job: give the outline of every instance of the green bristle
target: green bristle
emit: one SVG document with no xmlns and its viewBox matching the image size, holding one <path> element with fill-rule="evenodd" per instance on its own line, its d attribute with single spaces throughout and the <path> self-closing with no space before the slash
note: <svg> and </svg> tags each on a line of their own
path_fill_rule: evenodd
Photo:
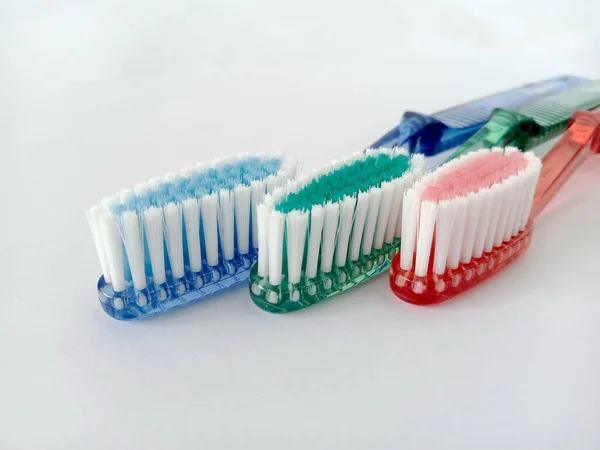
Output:
<svg viewBox="0 0 600 450">
<path fill-rule="evenodd" d="M 343 166 L 325 175 L 313 180 L 306 186 L 297 192 L 290 194 L 274 207 L 282 213 L 288 213 L 294 210 L 310 210 L 313 205 L 324 204 L 330 201 L 335 202 L 340 200 L 347 196 L 355 195 L 359 192 L 365 192 L 375 186 L 401 176 L 410 166 L 408 157 L 403 155 L 392 157 L 386 154 L 380 154 L 376 156 L 369 156 L 363 160 L 359 160 L 349 165 Z"/>
<path fill-rule="evenodd" d="M 259 251 L 259 263 L 253 267 L 250 278 L 250 291 L 253 301 L 264 310 L 279 313 L 299 310 L 351 288 L 385 271 L 400 245 L 400 239 L 395 233 L 397 221 L 401 212 L 396 202 L 395 220 L 388 222 L 387 215 L 380 219 L 379 202 L 370 204 L 371 199 L 382 198 L 381 184 L 402 178 L 409 171 L 412 175 L 407 179 L 409 184 L 421 177 L 423 168 L 422 157 L 411 160 L 401 152 L 385 150 L 367 152 L 343 165 L 336 164 L 328 171 L 307 180 L 307 184 L 276 193 L 273 205 L 274 211 L 267 219 L 275 219 L 277 229 L 271 230 L 267 222 L 267 239 L 277 250 L 268 255 Z M 341 216 L 343 204 L 356 208 L 357 203 L 345 198 L 350 197 L 358 198 L 360 193 L 369 194 L 361 197 L 360 228 L 354 229 L 357 209 L 349 212 L 346 206 L 343 220 Z M 314 236 L 310 232 L 314 213 L 319 215 L 319 223 L 324 220 L 322 229 L 317 226 Z M 309 243 L 312 238 L 312 255 L 310 260 L 311 276 L 307 274 Z M 360 244 L 359 252 L 349 256 L 351 242 Z M 384 237 L 378 224 L 373 224 L 372 219 L 382 220 L 383 232 L 392 231 Z M 303 211 L 306 222 L 300 227 L 300 215 L 296 211 Z M 391 204 L 390 189 L 386 188 L 387 208 Z M 393 189 L 405 189 L 409 186 L 402 183 L 393 185 Z M 263 270 L 260 276 L 258 267 L 262 257 L 269 260 L 263 259 Z M 268 270 L 274 260 L 276 269 L 272 273 Z M 371 221 L 367 229 L 365 222 L 369 217 Z M 376 232 L 378 237 L 375 246 L 373 242 Z M 281 260 L 272 257 L 281 253 Z M 367 239 L 365 248 L 361 239 Z M 338 206 L 340 216 L 335 216 Z M 367 211 L 365 205 L 371 215 L 366 218 Z M 325 206 L 315 210 L 313 206 Z M 304 241 L 301 233 L 307 233 Z M 281 214 L 286 216 L 283 224 Z"/>
</svg>

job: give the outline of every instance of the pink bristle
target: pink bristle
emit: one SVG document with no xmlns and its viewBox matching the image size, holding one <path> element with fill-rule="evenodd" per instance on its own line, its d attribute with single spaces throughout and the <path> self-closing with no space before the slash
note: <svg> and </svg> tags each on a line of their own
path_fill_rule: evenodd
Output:
<svg viewBox="0 0 600 450">
<path fill-rule="evenodd" d="M 527 166 L 527 161 L 523 155 L 517 152 L 505 155 L 499 152 L 482 152 L 469 160 L 434 178 L 431 183 L 426 186 L 422 194 L 422 200 L 438 202 L 448 200 L 490 187 L 519 172 Z"/>
<path fill-rule="evenodd" d="M 416 262 L 415 273 L 426 273 L 432 253 L 435 258 L 435 273 L 443 273 L 444 266 L 453 271 L 462 263 L 469 263 L 474 256 L 479 257 L 483 249 L 488 252 L 524 228 L 530 207 L 518 203 L 523 195 L 529 197 L 535 185 L 541 164 L 537 157 L 523 154 L 514 148 L 483 150 L 451 162 L 424 178 L 420 186 L 415 188 L 417 200 L 413 208 L 419 217 L 416 221 L 419 225 L 416 237 Z M 402 267 L 405 271 L 411 268 L 410 259 L 412 253 L 407 244 L 406 249 L 409 253 L 403 255 L 405 262 Z M 433 213 L 424 214 L 422 210 L 425 204 Z M 434 236 L 429 232 L 435 229 Z"/>
</svg>

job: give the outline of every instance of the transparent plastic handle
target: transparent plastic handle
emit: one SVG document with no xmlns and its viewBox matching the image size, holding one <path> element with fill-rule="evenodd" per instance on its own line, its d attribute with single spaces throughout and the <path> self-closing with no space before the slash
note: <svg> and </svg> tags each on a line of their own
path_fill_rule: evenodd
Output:
<svg viewBox="0 0 600 450">
<path fill-rule="evenodd" d="M 600 153 L 600 113 L 585 111 L 578 111 L 573 115 L 568 129 L 565 134 L 543 159 L 542 171 L 535 192 L 532 216 L 536 217 L 543 209 L 560 188 L 582 163 L 590 153 Z"/>
<path fill-rule="evenodd" d="M 591 110 L 600 106 L 600 80 L 574 87 L 566 91 L 549 96 L 516 111 L 503 109 L 495 110 L 490 121 L 453 154 L 451 159 L 474 150 L 496 146 L 504 146 L 513 145 L 523 150 L 527 150 L 558 135 L 565 130 L 574 112 L 578 110 Z"/>
<path fill-rule="evenodd" d="M 581 77 L 569 76 L 561 76 L 528 84 L 521 87 L 498 93 L 450 108 L 433 114 L 433 118 L 452 128 L 462 128 L 471 126 L 477 123 L 483 123 L 489 120 L 494 110 L 499 108 L 512 109 L 517 109 L 548 96 L 571 89 L 575 87 L 589 82 L 589 80 Z"/>
<path fill-rule="evenodd" d="M 463 144 L 487 122 L 496 108 L 516 109 L 554 93 L 564 91 L 589 82 L 586 78 L 571 76 L 559 76 L 498 93 L 456 106 L 433 114 L 429 116 L 410 111 L 406 112 L 399 124 L 371 145 L 371 148 L 407 146 L 411 153 L 422 153 L 429 157 Z"/>
</svg>

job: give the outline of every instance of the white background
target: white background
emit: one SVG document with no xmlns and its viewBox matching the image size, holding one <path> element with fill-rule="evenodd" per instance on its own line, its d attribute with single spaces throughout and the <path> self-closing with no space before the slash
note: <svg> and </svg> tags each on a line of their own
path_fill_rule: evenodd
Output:
<svg viewBox="0 0 600 450">
<path fill-rule="evenodd" d="M 415 2 L 334 0 L 281 1 L 49 1 L 3 0 L 0 4 L 0 393 L 0 449 L 435 449 L 600 449 L 600 296 L 598 292 L 600 241 L 600 163 L 590 160 L 537 223 L 532 248 L 501 275 L 454 301 L 426 309 L 405 304 L 391 295 L 385 275 L 315 307 L 287 316 L 269 315 L 252 304 L 244 287 L 159 318 L 135 323 L 118 322 L 103 314 L 94 291 L 100 269 L 82 211 L 103 195 L 202 160 L 243 151 L 281 151 L 304 159 L 305 167 L 315 167 L 365 147 L 393 126 L 406 109 L 428 112 L 534 80 L 565 73 L 600 78 L 600 5 L 592 0 Z"/>
</svg>

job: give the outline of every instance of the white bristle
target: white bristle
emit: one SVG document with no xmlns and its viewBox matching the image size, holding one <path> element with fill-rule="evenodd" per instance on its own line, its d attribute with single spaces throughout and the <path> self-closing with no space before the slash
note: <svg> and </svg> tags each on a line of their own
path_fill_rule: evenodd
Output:
<svg viewBox="0 0 600 450">
<path fill-rule="evenodd" d="M 361 244 L 361 253 L 365 255 L 369 255 L 372 249 L 375 230 L 377 223 L 379 209 L 382 193 L 382 188 L 371 188 L 369 192 L 369 207 Z"/>
<path fill-rule="evenodd" d="M 205 246 L 207 264 L 212 267 L 217 266 L 219 262 L 218 209 L 218 194 L 215 193 L 203 196 L 201 200 L 202 218 L 203 234 Z"/>
<path fill-rule="evenodd" d="M 251 184 L 251 210 L 252 232 L 252 244 L 254 248 L 259 248 L 258 229 L 258 205 L 262 203 L 264 199 L 265 191 L 265 183 L 262 181 L 253 181 Z"/>
<path fill-rule="evenodd" d="M 271 211 L 269 218 L 269 242 L 268 246 L 269 262 L 269 283 L 274 286 L 278 286 L 281 284 L 282 276 L 283 248 L 283 241 L 285 221 L 286 216 L 278 211 Z"/>
<path fill-rule="evenodd" d="M 276 205 L 280 201 L 286 192 L 286 188 L 282 186 L 281 186 L 274 189 L 273 190 L 271 194 L 273 199 L 273 201 Z"/>
<path fill-rule="evenodd" d="M 300 282 L 301 278 L 304 249 L 306 240 L 309 212 L 292 211 L 288 214 L 286 219 L 287 241 L 287 270 L 289 283 L 296 284 Z"/>
<path fill-rule="evenodd" d="M 172 172 L 167 174 L 163 177 L 164 182 L 168 183 L 176 181 L 179 177 L 179 173 L 178 175 L 176 172 Z"/>
<path fill-rule="evenodd" d="M 532 208 L 532 204 L 538 179 L 539 177 L 542 165 L 539 159 L 531 159 L 534 157 L 531 153 L 530 157 L 529 166 L 526 170 L 526 179 L 524 188 L 526 189 L 522 212 L 520 212 L 521 216 L 521 221 L 519 230 L 522 231 L 526 226 Z"/>
<path fill-rule="evenodd" d="M 219 233 L 224 260 L 233 260 L 235 253 L 235 218 L 234 220 L 235 208 L 234 199 L 232 191 L 224 189 L 219 192 L 219 213 L 218 217 Z"/>
<path fill-rule="evenodd" d="M 447 261 L 447 266 L 452 269 L 454 269 L 458 267 L 460 260 L 461 252 L 467 217 L 469 201 L 466 197 L 459 197 L 452 200 L 456 205 L 456 212 L 451 235 Z"/>
<path fill-rule="evenodd" d="M 392 201 L 390 207 L 384 239 L 385 243 L 389 244 L 393 242 L 395 235 L 396 227 L 401 211 L 405 182 L 404 176 L 393 181 L 394 189 Z"/>
<path fill-rule="evenodd" d="M 151 207 L 144 211 L 144 219 L 146 239 L 148 247 L 154 283 L 159 284 L 165 283 L 166 279 L 164 253 L 163 220 L 163 212 L 162 208 L 156 207 Z"/>
<path fill-rule="evenodd" d="M 188 251 L 190 270 L 195 273 L 202 271 L 202 260 L 200 234 L 200 208 L 199 201 L 194 198 L 189 198 L 183 201 L 183 215 L 185 226 Z"/>
<path fill-rule="evenodd" d="M 299 184 L 289 182 L 298 174 L 299 166 L 296 160 L 272 156 L 240 156 L 222 158 L 211 163 L 186 168 L 135 185 L 133 189 L 121 190 L 104 198 L 94 207 L 89 209 L 86 214 L 102 270 L 104 281 L 113 287 L 104 294 L 126 290 L 131 283 L 136 291 L 146 289 L 149 283 L 157 285 L 166 283 L 170 274 L 176 279 L 184 279 L 187 275 L 201 273 L 205 265 L 216 267 L 224 261 L 234 261 L 226 266 L 228 276 L 238 272 L 240 263 L 245 271 L 250 268 L 252 258 L 235 259 L 235 255 L 249 255 L 251 244 L 255 249 L 259 244 L 257 209 L 260 202 L 274 201 L 265 194 L 268 186 L 270 190 L 284 194 L 286 184 L 293 188 Z M 139 306 L 146 306 L 149 300 L 146 295 L 135 294 Z M 163 289 L 157 289 L 156 294 L 161 301 L 171 295 Z M 130 302 L 116 299 L 112 307 L 119 309 L 123 308 Z M 194 288 L 201 288 L 205 281 L 194 276 Z M 224 273 L 219 271 L 210 282 L 220 280 Z M 186 286 L 177 284 L 178 293 L 185 293 Z M 241 182 L 231 187 L 232 178 Z M 272 172 L 278 164 L 279 170 Z"/>
<path fill-rule="evenodd" d="M 235 212 L 235 220 L 237 240 L 237 246 L 239 254 L 244 255 L 249 252 L 250 224 L 250 206 L 251 188 L 247 186 L 237 186 L 234 190 Z"/>
<path fill-rule="evenodd" d="M 102 240 L 99 221 L 99 216 L 101 212 L 101 208 L 97 205 L 85 211 L 86 216 L 91 232 L 100 263 L 105 282 L 111 283 L 111 279 L 110 275 L 104 246 Z"/>
<path fill-rule="evenodd" d="M 411 171 L 414 176 L 417 180 L 423 176 L 425 168 L 425 159 L 423 154 L 414 154 L 411 158 Z"/>
<path fill-rule="evenodd" d="M 269 255 L 268 251 L 269 245 L 269 218 L 272 207 L 269 203 L 264 203 L 257 206 L 257 229 L 258 245 L 260 249 L 258 257 L 258 275 L 262 277 L 267 277 L 269 273 Z"/>
<path fill-rule="evenodd" d="M 513 226 L 513 230 L 516 229 L 518 233 L 523 230 L 528 220 L 531 209 L 531 202 L 533 198 L 535 187 L 535 183 L 532 187 L 531 178 L 531 171 L 528 171 L 525 176 L 525 177 L 522 189 L 523 190 L 516 219 L 515 220 L 515 225 Z"/>
<path fill-rule="evenodd" d="M 190 178 L 194 174 L 195 168 L 193 167 L 187 167 L 180 170 L 180 177 L 185 178 Z"/>
<path fill-rule="evenodd" d="M 475 190 L 469 192 L 459 185 L 463 180 L 458 178 L 458 188 L 462 195 L 448 200 L 425 200 L 421 203 L 420 196 L 429 185 L 435 187 L 436 180 L 441 174 L 450 175 L 453 169 L 489 151 L 484 149 L 474 155 L 470 154 L 453 161 L 434 172 L 425 176 L 414 187 L 406 192 L 403 205 L 403 218 L 400 267 L 405 270 L 411 269 L 414 255 L 415 233 L 417 245 L 416 251 L 415 276 L 425 276 L 429 270 L 430 252 L 434 250 L 433 273 L 441 275 L 449 269 L 457 269 L 461 263 L 469 263 L 472 259 L 481 257 L 482 253 L 491 251 L 516 234 L 520 224 L 524 227 L 529 215 L 541 164 L 535 156 L 527 155 L 527 166 L 523 169 L 513 166 L 518 172 L 505 178 L 490 187 L 485 184 L 477 184 L 477 168 L 473 174 Z M 514 154 L 515 150 L 509 149 L 506 154 Z M 435 240 L 432 239 L 432 233 L 435 228 Z"/>
<path fill-rule="evenodd" d="M 99 217 L 100 229 L 103 243 L 105 250 L 107 262 L 113 288 L 115 292 L 121 292 L 125 290 L 126 286 L 126 282 L 124 274 L 124 266 L 122 246 L 122 242 L 117 225 L 116 216 L 107 212 L 101 214 Z"/>
<path fill-rule="evenodd" d="M 137 213 L 133 211 L 125 211 L 120 218 L 123 239 L 133 283 L 135 289 L 141 290 L 146 288 L 145 263 L 144 258 L 143 235 L 140 229 L 140 222 Z"/>
<path fill-rule="evenodd" d="M 343 159 L 341 160 L 333 160 L 330 164 L 330 171 L 333 171 L 339 169 L 344 164 L 344 160 Z"/>
<path fill-rule="evenodd" d="M 514 199 L 518 199 L 518 191 L 515 189 L 519 186 L 516 180 L 517 176 L 513 176 L 503 181 L 503 185 L 505 192 L 504 196 L 506 200 L 503 202 L 498 220 L 498 224 L 493 241 L 495 246 L 499 246 L 502 244 L 505 230 L 510 212 L 511 206 L 514 202 Z"/>
<path fill-rule="evenodd" d="M 437 210 L 437 203 L 426 201 L 421 204 L 416 252 L 415 271 L 415 275 L 420 276 L 425 276 L 428 270 L 431 248 L 433 239 L 435 222 Z"/>
<path fill-rule="evenodd" d="M 382 249 L 387 226 L 394 194 L 394 184 L 391 182 L 386 182 L 381 184 L 381 198 L 373 243 L 373 248 L 378 249 Z"/>
<path fill-rule="evenodd" d="M 125 204 L 127 204 L 131 199 L 135 197 L 135 193 L 133 189 L 126 189 L 119 192 L 120 202 L 120 203 Z"/>
<path fill-rule="evenodd" d="M 412 269 L 416 240 L 419 209 L 419 199 L 416 191 L 414 188 L 406 191 L 403 199 L 402 220 L 402 230 L 400 266 L 403 270 L 408 270 Z"/>
<path fill-rule="evenodd" d="M 134 192 L 137 197 L 144 195 L 149 189 L 149 187 L 148 183 L 142 182 L 144 183 L 140 183 L 134 186 Z"/>
<path fill-rule="evenodd" d="M 321 248 L 321 261 L 320 268 L 323 273 L 328 273 L 331 271 L 335 247 L 336 238 L 336 234 L 338 226 L 338 221 L 340 208 L 338 203 L 327 203 L 325 206 L 325 215 L 323 229 Z"/>
<path fill-rule="evenodd" d="M 480 191 L 469 197 L 469 201 L 466 218 L 465 227 L 461 249 L 460 258 L 460 262 L 465 263 L 469 263 L 472 257 L 475 242 L 476 232 L 478 227 L 480 215 L 482 207 L 482 202 L 484 198 L 484 191 Z M 437 246 L 437 240 L 436 242 L 436 248 Z"/>
<path fill-rule="evenodd" d="M 405 173 L 402 178 L 403 182 L 402 193 L 399 207 L 398 212 L 398 217 L 396 218 L 396 222 L 394 234 L 395 237 L 401 237 L 402 233 L 403 209 L 404 194 L 408 189 L 412 187 L 415 179 L 414 174 L 410 173 Z"/>
<path fill-rule="evenodd" d="M 487 188 L 483 189 L 478 193 L 481 197 L 481 210 L 479 215 L 479 219 L 475 233 L 473 249 L 472 253 L 473 257 L 478 258 L 482 256 L 485 244 L 486 234 L 487 236 L 487 230 L 491 216 L 491 212 L 494 202 L 493 197 L 494 193 L 493 188 Z"/>
<path fill-rule="evenodd" d="M 272 193 L 276 187 L 277 188 L 279 185 L 279 178 L 273 175 L 266 178 L 266 182 L 267 190 L 268 193 Z"/>
<path fill-rule="evenodd" d="M 377 158 L 381 155 L 399 159 L 391 162 L 401 167 L 406 164 L 406 154 L 396 149 L 370 149 L 334 162 L 328 166 L 313 171 L 311 175 L 287 182 L 279 183 L 271 178 L 267 182 L 265 201 L 269 198 L 273 210 L 281 209 L 287 213 L 269 213 L 267 224 L 258 217 L 258 228 L 263 230 L 268 242 L 265 247 L 259 239 L 259 277 L 268 277 L 267 283 L 276 286 L 285 279 L 293 284 L 323 276 L 323 287 L 330 290 L 332 283 L 329 274 L 335 270 L 340 282 L 345 283 L 349 277 L 357 277 L 363 272 L 383 263 L 391 251 L 370 260 L 363 266 L 352 265 L 351 272 L 336 270 L 361 259 L 361 255 L 371 255 L 373 249 L 382 249 L 388 238 L 393 244 L 402 201 L 402 194 L 406 186 L 410 186 L 415 178 L 414 174 L 389 181 L 388 158 Z M 347 179 L 341 179 L 339 169 L 361 163 L 371 157 L 375 157 L 365 167 L 370 179 L 361 174 L 359 166 L 349 171 Z M 301 192 L 313 183 L 320 183 L 329 188 L 329 183 L 334 180 L 336 185 L 328 190 L 311 186 L 307 192 Z M 266 300 L 272 303 L 279 302 L 277 289 L 267 293 Z M 365 180 L 368 186 L 363 193 L 351 186 L 356 180 L 361 186 Z M 289 295 L 291 300 L 298 300 L 303 293 L 290 290 Z M 309 285 L 308 295 L 315 295 L 316 286 Z M 284 232 L 273 230 L 273 226 L 279 227 L 285 222 Z M 371 168 L 372 163 L 381 165 L 381 171 Z M 284 265 L 280 259 L 282 255 L 287 257 Z M 334 173 L 335 178 L 323 180 Z M 418 177 L 420 170 L 417 166 L 416 173 Z M 394 218 L 390 218 L 392 209 Z M 270 257 L 264 258 L 266 252 Z"/>
<path fill-rule="evenodd" d="M 345 197 L 341 205 L 338 234 L 335 253 L 335 265 L 341 267 L 346 264 L 350 234 L 352 229 L 353 219 L 356 202 L 356 198 L 352 197 Z"/>
<path fill-rule="evenodd" d="M 148 188 L 152 190 L 156 190 L 163 184 L 163 180 L 157 177 L 151 179 L 147 182 Z"/>
<path fill-rule="evenodd" d="M 504 200 L 506 190 L 501 184 L 497 184 L 490 189 L 492 202 L 490 213 L 490 220 L 486 232 L 486 236 L 484 246 L 484 251 L 489 252 L 493 249 L 494 243 L 495 232 L 498 226 L 498 221 Z"/>
<path fill-rule="evenodd" d="M 516 181 L 518 185 L 516 188 L 515 200 L 511 204 L 511 205 L 503 239 L 505 242 L 515 235 L 519 232 L 515 230 L 518 219 L 518 215 L 521 208 L 524 200 L 525 189 L 527 177 L 515 177 L 518 179 Z"/>
<path fill-rule="evenodd" d="M 451 235 L 457 208 L 457 202 L 445 200 L 439 203 L 436 219 L 435 240 L 435 248 L 433 266 L 433 272 L 437 274 L 442 274 L 446 271 L 446 266 L 449 249 Z"/>
<path fill-rule="evenodd" d="M 350 261 L 354 261 L 359 260 L 362 237 L 365 225 L 367 214 L 369 207 L 369 194 L 360 192 L 358 196 L 354 219 L 354 226 L 352 232 L 350 246 Z"/>
<path fill-rule="evenodd" d="M 171 202 L 164 206 L 163 210 L 165 222 L 164 233 L 171 270 L 173 277 L 178 279 L 182 278 L 185 274 L 183 253 L 182 220 L 182 209 L 181 204 Z"/>
<path fill-rule="evenodd" d="M 310 215 L 310 229 L 308 241 L 306 263 L 305 271 L 307 279 L 312 279 L 317 275 L 318 263 L 325 212 L 324 206 L 316 205 L 312 207 Z"/>
</svg>

